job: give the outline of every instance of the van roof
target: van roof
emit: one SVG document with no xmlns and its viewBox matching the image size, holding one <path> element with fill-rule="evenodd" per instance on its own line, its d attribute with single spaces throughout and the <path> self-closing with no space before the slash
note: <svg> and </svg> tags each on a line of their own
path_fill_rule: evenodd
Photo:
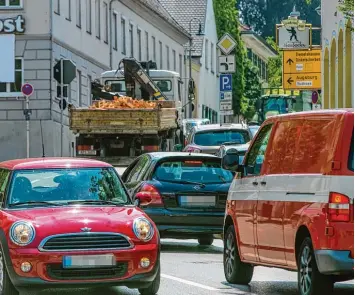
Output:
<svg viewBox="0 0 355 295">
<path fill-rule="evenodd" d="M 152 78 L 165 77 L 172 78 L 176 77 L 180 77 L 179 73 L 173 71 L 163 70 L 149 70 L 149 76 Z M 123 78 L 123 75 L 120 73 L 123 73 L 123 69 L 122 71 L 118 71 L 116 75 L 116 70 L 110 70 L 112 71 L 107 71 L 101 74 L 101 78 Z"/>
<path fill-rule="evenodd" d="M 280 119 L 283 120 L 289 118 L 302 118 L 311 116 L 312 117 L 317 116 L 332 115 L 349 114 L 354 113 L 354 109 L 348 108 L 346 109 L 335 109 L 319 110 L 307 111 L 291 113 L 279 115 L 272 116 L 265 120 L 265 123 L 268 122 L 276 121 Z"/>
</svg>

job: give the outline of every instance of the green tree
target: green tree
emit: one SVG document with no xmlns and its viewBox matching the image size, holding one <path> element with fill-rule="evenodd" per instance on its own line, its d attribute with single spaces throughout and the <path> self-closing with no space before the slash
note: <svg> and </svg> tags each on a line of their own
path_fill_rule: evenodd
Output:
<svg viewBox="0 0 355 295">
<path fill-rule="evenodd" d="M 269 58 L 267 67 L 268 77 L 268 81 L 269 87 L 270 87 L 274 88 L 282 86 L 282 53 L 278 48 L 273 38 L 269 36 L 266 40 L 268 44 L 278 52 L 278 56 Z"/>
<path fill-rule="evenodd" d="M 247 119 L 247 120 L 251 120 L 256 112 L 255 107 L 255 103 L 257 99 L 261 94 L 261 84 L 259 78 L 259 71 L 257 67 L 253 65 L 251 61 L 246 57 L 244 64 L 245 74 L 244 72 L 245 78 L 245 82 L 246 82 L 245 86 L 244 97 L 245 102 L 243 105 L 242 111 L 243 117 Z"/>
<path fill-rule="evenodd" d="M 352 31 L 354 28 L 353 29 L 354 13 L 354 0 L 343 0 L 343 3 L 340 5 L 339 10 L 343 13 L 345 18 L 347 19 L 351 19 L 352 21 Z"/>
<path fill-rule="evenodd" d="M 244 71 L 244 67 L 245 49 L 240 35 L 239 28 L 238 12 L 236 8 L 235 1 L 237 0 L 213 0 L 215 17 L 216 21 L 217 31 L 218 37 L 221 38 L 225 33 L 229 33 L 235 40 L 237 44 L 235 49 L 236 63 L 236 67 L 237 71 L 233 76 L 233 107 L 234 113 L 239 115 L 242 110 L 246 108 L 245 104 L 247 104 L 243 98 L 245 86 Z"/>
</svg>

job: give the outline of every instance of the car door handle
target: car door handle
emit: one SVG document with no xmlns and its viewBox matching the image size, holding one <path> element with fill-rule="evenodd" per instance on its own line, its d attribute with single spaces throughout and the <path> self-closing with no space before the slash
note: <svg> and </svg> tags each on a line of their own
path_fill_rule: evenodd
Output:
<svg viewBox="0 0 355 295">
<path fill-rule="evenodd" d="M 267 184 L 265 183 L 267 182 L 263 181 L 259 183 L 264 186 Z"/>
<path fill-rule="evenodd" d="M 259 185 L 258 184 L 258 182 L 255 182 L 255 181 L 251 183 L 255 186 Z"/>
</svg>

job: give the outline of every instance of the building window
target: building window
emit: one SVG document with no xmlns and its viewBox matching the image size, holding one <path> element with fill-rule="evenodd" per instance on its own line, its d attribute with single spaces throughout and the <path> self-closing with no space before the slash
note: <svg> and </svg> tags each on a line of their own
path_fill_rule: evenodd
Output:
<svg viewBox="0 0 355 295">
<path fill-rule="evenodd" d="M 141 31 L 138 27 L 137 31 L 138 45 L 138 57 L 139 61 L 142 61 L 142 40 Z"/>
<path fill-rule="evenodd" d="M 78 102 L 79 107 L 83 106 L 82 105 L 82 75 L 80 70 L 77 70 L 77 84 L 78 88 L 77 90 L 78 100 L 77 98 Z"/>
<path fill-rule="evenodd" d="M 181 54 L 179 54 L 179 69 L 180 77 L 184 76 L 183 75 L 182 71 L 183 67 L 183 59 Z"/>
<path fill-rule="evenodd" d="M 159 48 L 160 64 L 160 69 L 164 68 L 163 67 L 163 46 L 161 41 L 159 41 Z"/>
<path fill-rule="evenodd" d="M 216 56 L 215 54 L 216 62 L 216 74 L 219 73 L 219 62 L 217 62 L 219 59 L 219 51 L 217 47 L 216 50 Z"/>
<path fill-rule="evenodd" d="M 72 7 L 72 1 L 70 0 L 68 0 L 68 16 L 65 18 L 69 21 L 71 21 L 72 15 L 71 17 Z"/>
<path fill-rule="evenodd" d="M 207 69 L 209 68 L 208 59 L 208 40 L 205 40 L 205 68 Z"/>
<path fill-rule="evenodd" d="M 177 68 L 176 59 L 176 51 L 174 50 L 172 50 L 173 58 L 173 69 L 176 73 Z"/>
<path fill-rule="evenodd" d="M 247 50 L 247 55 L 248 59 L 252 61 L 252 51 L 249 47 Z"/>
<path fill-rule="evenodd" d="M 108 9 L 108 5 L 105 1 L 104 4 L 104 42 L 108 44 L 108 38 L 109 32 L 108 34 L 109 28 L 108 28 L 109 26 L 109 22 L 108 17 L 109 13 Z"/>
<path fill-rule="evenodd" d="M 113 40 L 113 49 L 117 51 L 118 47 L 118 17 L 117 13 L 114 12 L 113 15 L 113 35 L 114 33 Z"/>
<path fill-rule="evenodd" d="M 86 30 L 90 35 L 92 31 L 92 5 L 91 0 L 90 1 L 86 1 Z"/>
<path fill-rule="evenodd" d="M 0 83 L 0 96 L 4 93 L 15 93 L 20 95 L 21 91 L 21 88 L 24 82 L 24 78 L 23 59 L 21 58 L 16 58 L 15 61 L 15 82 L 13 83 Z"/>
<path fill-rule="evenodd" d="M 145 32 L 145 37 L 146 53 L 146 61 L 149 61 L 149 37 L 148 32 Z"/>
<path fill-rule="evenodd" d="M 76 24 L 78 28 L 81 28 L 81 16 L 82 12 L 81 9 L 82 5 L 81 0 L 76 0 L 77 7 L 76 8 L 77 15 L 76 16 Z"/>
<path fill-rule="evenodd" d="M 134 57 L 134 44 L 133 29 L 133 24 L 130 24 L 129 26 L 129 30 L 130 46 L 130 57 Z"/>
<path fill-rule="evenodd" d="M 89 75 L 87 76 L 88 92 L 88 105 L 91 105 L 92 103 L 92 89 L 91 85 L 92 81 L 92 77 Z"/>
<path fill-rule="evenodd" d="M 170 70 L 170 55 L 169 46 L 166 46 L 166 51 L 167 57 L 166 55 L 167 61 L 167 70 Z"/>
<path fill-rule="evenodd" d="M 0 9 L 5 8 L 12 8 L 10 9 L 17 8 L 22 8 L 23 6 L 23 0 L 0 0 Z M 54 9 L 55 13 L 59 14 L 60 12 L 60 0 L 56 0 L 55 3 Z"/>
<path fill-rule="evenodd" d="M 96 36 L 99 40 L 101 37 L 101 13 L 100 0 L 96 0 L 95 5 L 95 18 L 96 32 Z"/>
<path fill-rule="evenodd" d="M 126 23 L 125 19 L 121 18 L 121 29 L 122 45 L 122 54 L 126 55 Z"/>
<path fill-rule="evenodd" d="M 153 61 L 156 62 L 156 39 L 153 35 L 152 37 L 152 41 L 153 55 Z"/>
<path fill-rule="evenodd" d="M 215 44 L 211 43 L 211 54 L 210 52 L 211 56 L 211 72 L 214 73 L 214 45 Z"/>
</svg>

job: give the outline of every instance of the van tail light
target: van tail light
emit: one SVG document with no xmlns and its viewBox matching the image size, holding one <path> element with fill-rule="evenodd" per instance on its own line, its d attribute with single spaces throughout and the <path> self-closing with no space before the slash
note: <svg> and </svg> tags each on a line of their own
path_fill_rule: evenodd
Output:
<svg viewBox="0 0 355 295">
<path fill-rule="evenodd" d="M 193 153 L 201 153 L 201 150 L 198 148 L 191 146 L 189 146 L 186 150 L 186 152 Z"/>
<path fill-rule="evenodd" d="M 147 203 L 147 206 L 162 206 L 163 204 L 162 198 L 159 192 L 155 186 L 148 184 L 144 184 L 140 191 L 136 194 L 136 198 L 140 199 L 142 203 Z"/>
<path fill-rule="evenodd" d="M 339 193 L 333 192 L 331 192 L 329 196 L 328 211 L 328 217 L 329 221 L 338 222 L 349 222 L 350 220 L 351 215 L 350 204 L 350 198 L 347 196 Z"/>
</svg>

